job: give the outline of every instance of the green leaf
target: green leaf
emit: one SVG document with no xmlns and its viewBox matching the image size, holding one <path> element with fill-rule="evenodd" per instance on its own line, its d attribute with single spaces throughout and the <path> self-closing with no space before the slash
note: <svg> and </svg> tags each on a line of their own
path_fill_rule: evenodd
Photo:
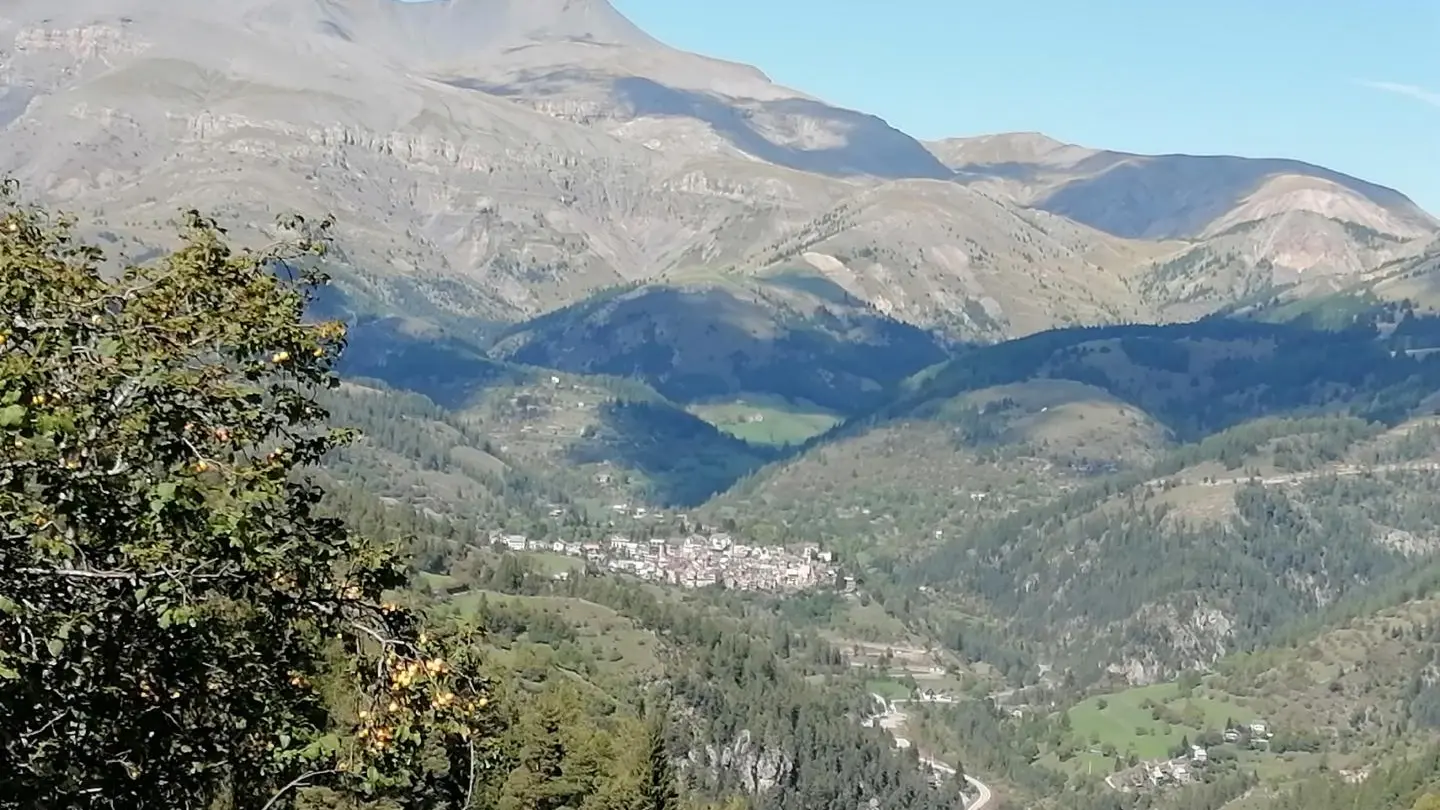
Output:
<svg viewBox="0 0 1440 810">
<path fill-rule="evenodd" d="M 47 649 L 52 657 L 58 657 L 64 652 L 64 642 L 59 639 L 51 638 L 47 643 Z"/>
<path fill-rule="evenodd" d="M 169 504 L 174 501 L 176 493 L 177 486 L 174 482 L 166 481 L 156 486 L 154 494 L 149 503 L 150 508 L 152 513 L 159 513 Z"/>
<path fill-rule="evenodd" d="M 12 427 L 17 426 L 23 422 L 27 410 L 25 406 L 18 404 L 13 404 L 0 409 L 0 427 Z"/>
<path fill-rule="evenodd" d="M 334 754 L 340 749 L 341 741 L 337 735 L 330 733 L 316 739 L 299 752 L 302 758 L 313 761 Z M 288 735 L 282 735 L 282 739 L 288 739 Z"/>
</svg>

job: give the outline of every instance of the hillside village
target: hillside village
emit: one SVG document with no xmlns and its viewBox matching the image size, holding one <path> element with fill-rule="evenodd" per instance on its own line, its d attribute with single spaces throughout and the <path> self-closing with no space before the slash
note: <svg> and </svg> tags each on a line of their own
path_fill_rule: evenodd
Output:
<svg viewBox="0 0 1440 810">
<path fill-rule="evenodd" d="M 779 592 L 790 592 L 839 584 L 841 580 L 833 563 L 833 554 L 811 543 L 796 549 L 774 546 L 754 546 L 735 541 L 729 534 L 697 532 L 681 537 L 636 540 L 617 534 L 604 541 L 574 542 L 530 539 L 522 535 L 495 535 L 491 542 L 513 551 L 546 552 L 579 559 L 608 570 L 632 575 L 646 580 L 694 588 L 717 585 L 736 590 Z"/>
<path fill-rule="evenodd" d="M 1192 744 L 1177 756 L 1166 759 L 1142 762 L 1131 768 L 1112 775 L 1105 780 L 1109 786 L 1122 792 L 1151 790 L 1171 785 L 1184 785 L 1201 778 L 1202 771 L 1210 764 L 1211 753 L 1205 744 Z M 1264 721 L 1256 721 L 1227 727 L 1218 741 L 1227 746 L 1268 750 L 1275 734 Z"/>
</svg>

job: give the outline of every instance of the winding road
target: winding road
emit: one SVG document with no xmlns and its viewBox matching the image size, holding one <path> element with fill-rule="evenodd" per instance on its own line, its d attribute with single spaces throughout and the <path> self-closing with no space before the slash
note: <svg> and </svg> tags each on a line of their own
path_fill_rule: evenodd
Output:
<svg viewBox="0 0 1440 810">
<path fill-rule="evenodd" d="M 1268 486 L 1292 485 L 1312 480 L 1330 477 L 1339 478 L 1382 474 L 1409 471 L 1440 471 L 1440 462 L 1426 461 L 1376 465 L 1350 465 L 1330 466 L 1321 469 L 1266 477 L 1244 476 L 1196 481 L 1183 478 L 1173 479 L 1182 484 L 1196 484 L 1207 487 L 1236 486 L 1253 482 Z M 1159 485 L 1171 480 L 1163 477 L 1147 481 L 1148 485 Z"/>
<path fill-rule="evenodd" d="M 872 718 L 873 722 L 890 733 L 898 748 L 909 748 L 912 744 L 910 740 L 897 734 L 897 730 L 903 727 L 906 717 L 905 713 L 897 708 L 897 704 L 917 701 L 904 700 L 887 700 L 883 696 L 872 693 L 872 697 L 884 708 L 884 713 Z M 967 784 L 975 790 L 975 797 L 966 804 L 964 810 L 985 810 L 994 798 L 993 793 L 988 786 L 968 774 L 960 774 Z M 957 770 L 952 766 L 921 753 L 920 762 L 933 771 L 952 776 L 956 775 Z M 918 701 L 919 702 L 946 702 L 944 701 Z"/>
</svg>

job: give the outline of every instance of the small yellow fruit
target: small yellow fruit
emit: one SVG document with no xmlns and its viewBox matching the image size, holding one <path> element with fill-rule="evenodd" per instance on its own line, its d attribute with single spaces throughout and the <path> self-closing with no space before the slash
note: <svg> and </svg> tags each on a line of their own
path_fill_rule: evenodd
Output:
<svg viewBox="0 0 1440 810">
<path fill-rule="evenodd" d="M 290 359 L 290 355 L 288 351 L 282 351 L 275 353 L 272 357 L 272 362 L 277 364 L 286 362 Z"/>
<path fill-rule="evenodd" d="M 43 405 L 48 400 L 44 394 L 35 394 L 32 398 L 32 404 L 37 405 Z"/>
<path fill-rule="evenodd" d="M 313 350 L 313 355 L 318 358 L 319 357 L 323 357 L 325 353 L 323 348 L 318 348 L 318 347 Z"/>
<path fill-rule="evenodd" d="M 199 473 L 203 473 L 209 470 L 210 468 L 209 464 L 204 461 L 200 461 L 195 464 L 194 467 L 195 472 Z"/>
</svg>

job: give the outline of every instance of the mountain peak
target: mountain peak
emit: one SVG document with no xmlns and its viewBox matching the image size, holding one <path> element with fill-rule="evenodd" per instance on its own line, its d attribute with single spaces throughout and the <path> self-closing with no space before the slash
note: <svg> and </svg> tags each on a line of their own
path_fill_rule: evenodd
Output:
<svg viewBox="0 0 1440 810">
<path fill-rule="evenodd" d="M 509 51 L 535 45 L 569 43 L 636 48 L 658 48 L 661 44 L 640 30 L 605 0 L 251 0 L 249 6 L 260 7 L 246 17 L 291 25 L 297 23 L 309 29 L 384 51 L 413 65 L 426 66 L 486 60 Z"/>
<path fill-rule="evenodd" d="M 573 42 L 634 47 L 653 47 L 659 44 L 621 14 L 606 0 L 384 0 L 339 0 L 342 5 L 388 4 L 392 14 L 429 35 L 430 45 L 438 45 L 442 51 L 489 50 L 542 42 Z M 321 0 L 334 5 L 336 0 Z"/>
<path fill-rule="evenodd" d="M 1065 143 L 1038 131 L 998 133 L 941 140 L 930 144 L 931 151 L 954 169 L 969 165 L 981 165 L 994 166 L 1012 164 L 1066 165 L 1076 163 L 1095 154 L 1096 150 Z"/>
<path fill-rule="evenodd" d="M 574 44 L 645 49 L 664 47 L 618 12 L 607 0 L 232 0 L 222 4 L 200 3 L 176 5 L 172 0 L 73 0 L 58 7 L 49 0 L 13 0 L 5 15 L 22 24 L 61 27 L 112 21 L 142 24 L 163 41 L 179 22 L 190 21 L 212 26 L 281 30 L 293 35 L 320 34 L 383 53 L 418 68 L 457 62 L 483 61 L 529 45 Z"/>
</svg>

